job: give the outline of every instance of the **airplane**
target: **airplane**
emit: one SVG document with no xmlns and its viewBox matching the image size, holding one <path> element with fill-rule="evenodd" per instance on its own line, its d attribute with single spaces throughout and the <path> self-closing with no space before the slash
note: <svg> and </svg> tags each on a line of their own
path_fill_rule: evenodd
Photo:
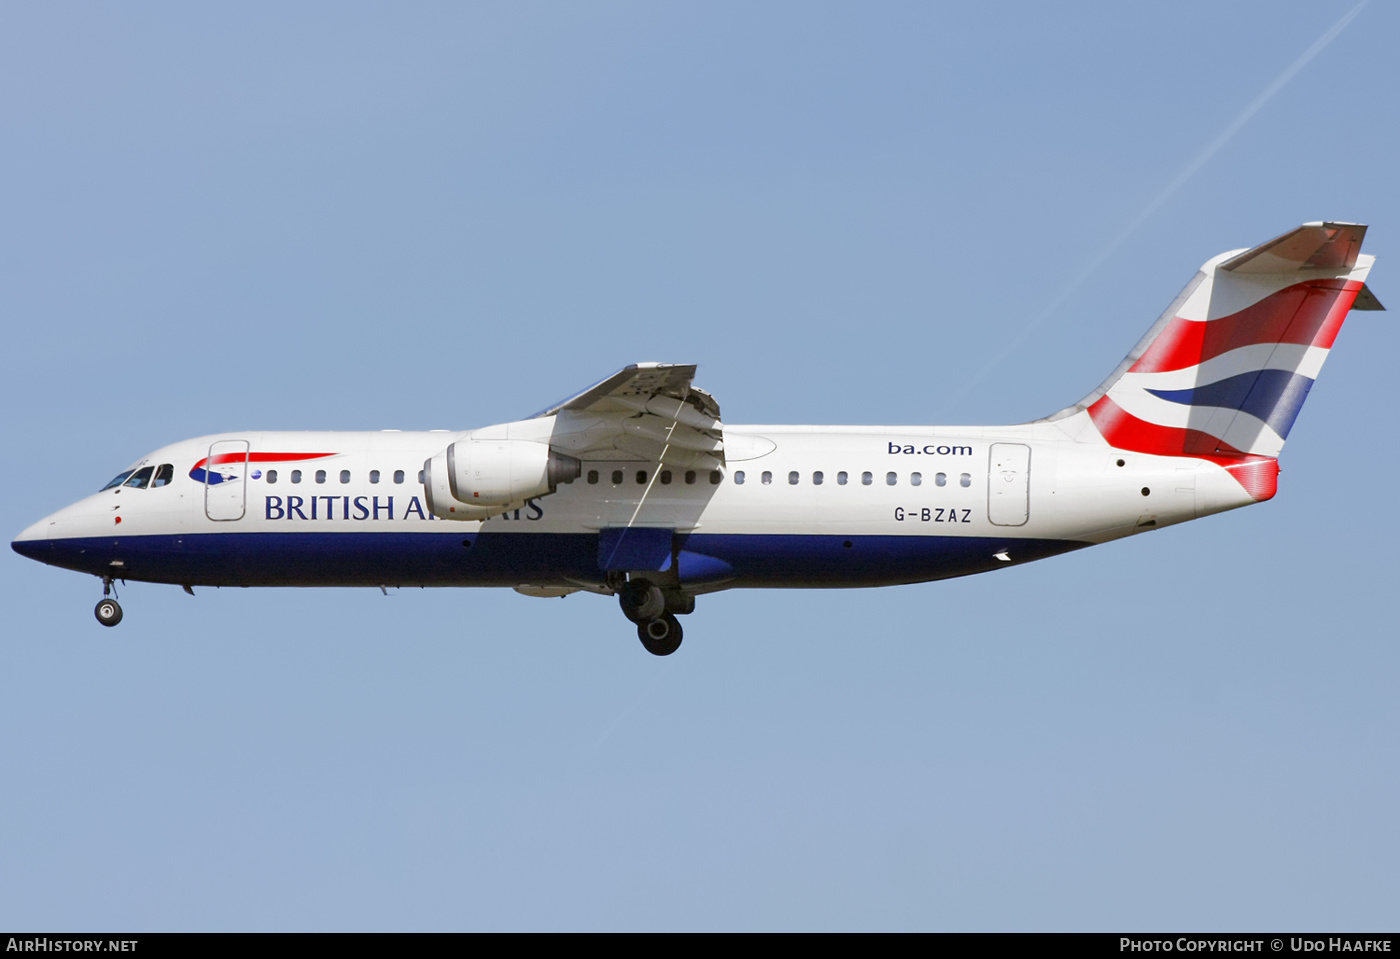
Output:
<svg viewBox="0 0 1400 959">
<path fill-rule="evenodd" d="M 1359 254 L 1366 225 L 1314 221 L 1250 249 L 1226 252 L 1208 260 L 1103 384 L 1078 402 L 1049 416 L 1019 425 L 974 427 L 732 425 L 722 422 L 718 402 L 694 383 L 695 365 L 638 362 L 525 419 L 461 432 L 235 432 L 189 439 L 145 455 L 97 492 L 31 525 L 11 543 L 23 557 L 101 577 L 104 592 L 94 615 L 106 627 L 122 621 L 115 581 L 205 586 L 509 586 L 530 597 L 559 597 L 578 592 L 615 596 L 648 653 L 667 656 L 682 644 L 679 616 L 693 612 L 697 596 L 725 589 L 863 587 L 917 583 L 998 570 L 1267 500 L 1276 495 L 1279 452 L 1349 310 L 1383 310 L 1365 283 L 1375 257 Z"/>
</svg>

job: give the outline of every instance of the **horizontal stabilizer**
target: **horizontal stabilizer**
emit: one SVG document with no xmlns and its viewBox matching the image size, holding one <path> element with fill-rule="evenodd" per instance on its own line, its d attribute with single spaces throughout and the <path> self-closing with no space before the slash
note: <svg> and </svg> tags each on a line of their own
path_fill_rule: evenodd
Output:
<svg viewBox="0 0 1400 959">
<path fill-rule="evenodd" d="M 1353 304 L 1352 309 L 1362 311 L 1385 311 L 1384 307 L 1370 290 L 1364 283 L 1362 288 L 1358 294 Z"/>
<path fill-rule="evenodd" d="M 1218 270 L 1243 274 L 1277 274 L 1309 269 L 1347 271 L 1354 268 L 1367 229 L 1367 225 L 1336 222 L 1317 222 L 1306 224 L 1218 264 Z"/>
</svg>

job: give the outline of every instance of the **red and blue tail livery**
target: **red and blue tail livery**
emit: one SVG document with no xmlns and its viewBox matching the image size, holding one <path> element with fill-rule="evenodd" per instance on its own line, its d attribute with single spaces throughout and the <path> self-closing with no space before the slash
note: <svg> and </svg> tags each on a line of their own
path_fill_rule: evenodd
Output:
<svg viewBox="0 0 1400 959">
<path fill-rule="evenodd" d="M 239 432 L 184 440 L 143 457 L 97 493 L 59 510 L 20 533 L 11 546 L 24 556 L 101 578 L 98 622 L 115 626 L 124 615 L 111 591 L 118 580 L 197 586 L 506 586 L 533 598 L 589 594 L 615 597 L 648 652 L 666 656 L 681 645 L 681 623 L 702 595 L 733 588 L 861 587 L 916 583 L 997 570 L 1266 500 L 1277 493 L 1278 457 L 1350 310 L 1382 308 L 1366 284 L 1374 258 L 1361 253 L 1364 225 L 1317 221 L 1255 247 L 1211 258 L 1102 385 L 1078 403 L 1041 420 L 1004 427 L 748 426 L 723 423 L 716 398 L 694 385 L 693 364 L 633 364 L 529 418 L 456 432 Z"/>
<path fill-rule="evenodd" d="M 1258 500 L 1275 495 L 1276 459 L 1349 311 L 1356 307 L 1374 258 L 1358 253 L 1367 227 L 1348 223 L 1310 223 L 1251 250 L 1223 254 L 1207 262 L 1109 380 L 1086 400 L 1056 416 L 1073 416 L 1085 411 L 1105 443 L 1114 448 L 1155 455 L 1201 459 L 1223 467 Z M 1376 309 L 1380 306 L 1368 292 L 1358 307 Z"/>
</svg>

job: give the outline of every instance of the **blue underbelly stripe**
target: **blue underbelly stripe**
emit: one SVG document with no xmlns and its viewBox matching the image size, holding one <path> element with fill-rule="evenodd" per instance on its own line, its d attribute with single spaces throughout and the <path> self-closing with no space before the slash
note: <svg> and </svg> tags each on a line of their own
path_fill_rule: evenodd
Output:
<svg viewBox="0 0 1400 959">
<path fill-rule="evenodd" d="M 378 532 L 374 533 L 232 533 L 25 541 L 11 544 L 20 554 L 53 565 L 99 575 L 112 571 L 119 579 L 198 586 L 499 586 L 601 583 L 597 533 L 488 533 L 464 534 Z M 679 570 L 697 569 L 697 588 L 714 582 L 714 570 L 726 566 L 733 572 L 725 587 L 870 586 L 927 581 L 1006 567 L 992 555 L 1007 549 L 1015 563 L 1042 558 L 1090 545 L 1083 542 L 992 537 L 729 534 L 677 535 L 676 548 L 716 562 L 682 563 Z"/>
</svg>

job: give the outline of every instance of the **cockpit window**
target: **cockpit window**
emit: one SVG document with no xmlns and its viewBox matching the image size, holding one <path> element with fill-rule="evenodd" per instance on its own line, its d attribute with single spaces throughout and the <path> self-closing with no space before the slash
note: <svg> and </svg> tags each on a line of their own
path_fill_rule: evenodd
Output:
<svg viewBox="0 0 1400 959">
<path fill-rule="evenodd" d="M 140 489 L 146 488 L 150 481 L 155 468 L 151 465 L 140 469 L 133 473 L 123 486 Z"/>
<path fill-rule="evenodd" d="M 115 477 L 101 489 L 105 490 L 120 487 L 128 487 L 138 489 L 161 487 L 173 483 L 173 464 L 163 464 L 159 466 L 148 466 L 135 470 L 127 470 Z"/>
</svg>

